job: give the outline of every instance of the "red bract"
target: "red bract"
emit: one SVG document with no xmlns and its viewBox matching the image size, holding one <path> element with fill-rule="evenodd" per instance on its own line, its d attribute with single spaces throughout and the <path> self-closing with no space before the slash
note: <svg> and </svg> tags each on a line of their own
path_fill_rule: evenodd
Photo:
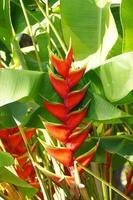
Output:
<svg viewBox="0 0 133 200">
<path fill-rule="evenodd" d="M 133 175 L 133 169 L 131 169 L 128 173 L 126 177 L 127 181 L 126 187 L 125 189 L 125 193 L 128 197 L 133 191 L 133 181 L 132 183 Z"/>
<path fill-rule="evenodd" d="M 66 113 L 67 115 L 66 109 L 64 105 L 65 104 L 59 103 L 54 103 L 46 102 L 45 100 L 44 104 L 48 111 L 57 118 L 62 121 L 65 121 Z"/>
<path fill-rule="evenodd" d="M 61 124 L 57 124 L 45 122 L 45 127 L 50 135 L 52 135 L 52 136 L 60 141 L 65 143 L 66 140 L 70 134 L 70 131 L 68 127 L 66 127 L 66 125 Z"/>
<path fill-rule="evenodd" d="M 66 144 L 66 146 L 72 150 L 73 152 L 77 151 L 77 150 L 82 144 L 87 137 L 89 133 L 89 129 L 85 130 L 81 130 L 77 132 L 71 134 L 68 138 Z"/>
<path fill-rule="evenodd" d="M 60 97 L 64 99 L 64 97 L 65 99 L 67 95 L 69 91 L 69 89 L 67 83 L 65 80 L 57 76 L 51 72 L 49 72 L 49 75 L 51 83 L 54 88 Z"/>
<path fill-rule="evenodd" d="M 110 177 L 110 173 L 111 159 L 111 154 L 108 152 L 106 152 L 106 157 L 105 170 L 106 181 L 109 182 Z"/>
<path fill-rule="evenodd" d="M 73 165 L 73 155 L 71 150 L 67 148 L 63 147 L 65 148 L 62 147 L 62 148 L 53 147 L 55 148 L 48 146 L 45 147 L 45 148 L 48 153 L 58 161 L 64 165 L 64 166 L 69 167 Z"/>
<path fill-rule="evenodd" d="M 25 180 L 28 180 L 28 178 L 33 178 L 35 176 L 35 172 L 33 167 L 30 162 L 30 164 L 25 163 L 21 169 L 21 166 L 16 168 L 16 173 L 17 171 L 18 176 Z"/>
<path fill-rule="evenodd" d="M 80 156 L 76 159 L 77 162 L 81 164 L 85 167 L 87 167 L 91 161 L 92 161 L 94 157 L 99 143 L 97 143 L 95 147 L 86 153 Z M 82 168 L 80 167 L 78 167 L 78 171 L 81 172 L 82 172 Z"/>
<path fill-rule="evenodd" d="M 51 62 L 55 69 L 57 73 L 52 72 L 54 71 L 49 70 L 49 75 L 50 81 L 53 87 L 58 94 L 62 99 L 62 103 L 53 103 L 45 100 L 44 103 L 45 108 L 54 116 L 62 122 L 59 124 L 48 122 L 44 122 L 44 125 L 49 134 L 56 139 L 64 143 L 65 147 L 59 147 L 44 145 L 47 152 L 58 161 L 63 164 L 71 175 L 71 170 L 74 166 L 74 160 L 82 164 L 87 167 L 92 160 L 95 154 L 97 148 L 97 144 L 92 150 L 81 156 L 77 158 L 74 158 L 74 154 L 79 148 L 85 140 L 90 132 L 91 128 L 88 127 L 88 123 L 81 126 L 80 125 L 86 114 L 88 110 L 88 105 L 87 105 L 80 109 L 76 110 L 71 110 L 81 102 L 87 92 L 88 84 L 81 88 L 77 90 L 71 90 L 81 79 L 85 71 L 86 67 L 79 69 L 73 70 L 71 67 L 72 60 L 73 58 L 72 49 L 70 49 L 67 55 L 65 60 L 61 60 L 52 54 L 51 57 Z M 59 177 L 54 176 L 53 180 L 59 185 Z M 77 168 L 80 172 L 82 171 L 80 167 Z M 70 180 L 75 181 L 70 175 Z"/>
<path fill-rule="evenodd" d="M 74 87 L 78 82 L 79 82 L 83 75 L 86 69 L 86 67 L 83 67 L 83 68 L 75 70 L 70 70 L 68 80 L 69 89 L 70 88 Z"/>
<path fill-rule="evenodd" d="M 36 177 L 34 169 L 31 163 L 31 162 L 28 161 L 28 157 L 25 155 L 27 152 L 27 150 L 24 144 L 23 138 L 22 137 L 19 131 L 18 127 L 13 128 L 0 130 L 0 139 L 1 139 L 4 146 L 6 150 L 7 151 L 12 154 L 17 161 L 18 164 L 15 167 L 16 173 L 17 171 L 18 176 L 25 180 L 26 180 L 31 183 L 33 184 L 31 185 L 36 185 L 38 184 L 34 177 Z M 26 129 L 25 133 L 27 140 L 31 139 L 34 134 L 35 134 L 36 130 L 35 128 L 31 129 Z"/>
<path fill-rule="evenodd" d="M 86 114 L 87 110 L 87 107 L 84 107 L 84 108 L 78 111 L 71 112 L 68 116 L 68 118 L 66 122 L 67 126 L 71 129 L 69 130 L 72 130 L 81 123 Z"/>
<path fill-rule="evenodd" d="M 65 106 L 66 106 L 68 110 L 70 110 L 78 104 L 79 104 L 79 103 L 83 98 L 84 97 L 87 90 L 87 86 L 89 85 L 86 86 L 80 90 L 75 90 L 77 91 L 71 92 L 69 93 L 67 99 L 65 101 Z"/>
<path fill-rule="evenodd" d="M 60 60 L 59 58 L 55 57 L 56 56 L 52 54 L 51 57 L 51 61 L 56 70 L 62 77 L 66 78 L 68 75 L 72 60 L 73 54 L 72 50 L 71 48 L 67 55 L 65 60 Z"/>
<path fill-rule="evenodd" d="M 12 154 L 14 155 L 14 154 L 19 156 L 20 155 L 27 151 L 25 145 L 24 147 L 24 143 L 21 135 L 19 132 L 19 131 L 18 127 L 14 127 L 16 128 L 6 129 L 0 130 L 0 140 L 1 138 L 6 150 L 7 151 Z M 35 133 L 36 129 L 30 129 L 26 131 L 26 135 L 27 139 L 30 139 Z"/>
</svg>

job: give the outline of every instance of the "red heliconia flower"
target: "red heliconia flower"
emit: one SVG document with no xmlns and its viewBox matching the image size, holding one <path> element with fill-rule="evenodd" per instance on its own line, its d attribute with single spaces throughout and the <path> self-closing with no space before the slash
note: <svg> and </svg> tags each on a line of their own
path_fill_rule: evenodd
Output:
<svg viewBox="0 0 133 200">
<path fill-rule="evenodd" d="M 73 165 L 73 154 L 71 150 L 67 148 L 64 147 L 60 148 L 56 147 L 52 147 L 48 145 L 45 145 L 45 148 L 48 153 L 58 161 L 64 165 L 64 166 L 69 167 Z"/>
<path fill-rule="evenodd" d="M 51 57 L 51 61 L 56 70 L 62 77 L 66 78 L 68 75 L 71 65 L 73 57 L 73 53 L 72 48 L 71 48 L 68 53 L 65 60 L 61 60 L 58 58 L 54 56 L 56 55 L 52 54 Z"/>
<path fill-rule="evenodd" d="M 22 154 L 27 151 L 25 145 L 24 147 L 24 143 L 21 135 L 19 132 L 18 126 L 14 128 L 4 129 L 0 130 L 0 138 L 1 138 L 6 150 L 7 151 L 12 154 L 17 156 L 18 154 L 18 157 L 21 153 Z M 27 139 L 29 139 L 35 134 L 36 130 L 37 129 L 30 129 L 26 131 L 26 135 Z"/>
<path fill-rule="evenodd" d="M 88 85 L 88 84 L 80 90 L 73 91 L 69 93 L 67 98 L 66 99 L 64 103 L 65 103 L 65 105 L 69 111 L 77 105 L 78 105 L 85 95 L 87 91 Z"/>
<path fill-rule="evenodd" d="M 66 142 L 66 146 L 74 152 L 77 151 L 87 137 L 89 133 L 89 129 L 90 130 L 88 127 L 86 130 L 82 130 L 82 129 L 71 134 L 68 138 Z"/>
<path fill-rule="evenodd" d="M 127 182 L 125 190 L 125 193 L 128 197 L 133 191 L 133 181 L 132 183 L 133 175 L 133 169 L 131 169 L 127 175 L 126 177 L 127 181 Z"/>
<path fill-rule="evenodd" d="M 45 108 L 47 108 L 48 111 L 58 119 L 64 122 L 66 117 L 67 112 L 65 107 L 64 104 L 60 103 L 51 103 L 46 101 L 44 102 Z"/>
<path fill-rule="evenodd" d="M 75 70 L 70 70 L 68 80 L 69 89 L 70 88 L 74 87 L 78 82 L 79 82 L 83 75 L 86 69 L 86 67 L 83 67 L 83 68 Z"/>
<path fill-rule="evenodd" d="M 6 141 L 9 135 L 12 135 L 18 132 L 19 131 L 18 127 L 14 127 L 16 128 L 2 129 L 0 131 L 0 139 L 3 139 L 1 140 Z"/>
<path fill-rule="evenodd" d="M 130 184 L 127 184 L 125 191 L 125 193 L 128 197 L 133 191 L 133 183 L 129 183 Z"/>
<path fill-rule="evenodd" d="M 110 177 L 110 173 L 111 159 L 111 154 L 108 152 L 106 152 L 106 157 L 105 170 L 106 181 L 109 182 Z"/>
<path fill-rule="evenodd" d="M 36 175 L 35 174 L 34 168 L 31 162 L 28 161 L 28 157 L 25 155 L 27 152 L 27 150 L 24 144 L 23 138 L 22 137 L 19 131 L 19 128 L 17 127 L 13 128 L 5 129 L 0 130 L 0 139 L 1 139 L 4 146 L 6 150 L 7 151 L 13 155 L 18 164 L 15 167 L 16 172 L 20 178 L 21 178 L 28 181 L 30 184 L 31 182 L 33 186 L 34 184 L 36 188 L 38 183 L 35 179 Z M 36 130 L 35 128 L 31 129 L 26 129 L 25 133 L 27 140 L 30 140 L 34 134 L 35 134 Z"/>
<path fill-rule="evenodd" d="M 66 80 L 63 79 L 54 74 L 52 74 L 54 73 L 50 71 L 49 74 L 50 80 L 52 85 L 58 94 L 61 98 L 65 99 L 69 91 L 69 90 Z"/>
<path fill-rule="evenodd" d="M 66 125 L 61 124 L 58 124 L 46 122 L 44 123 L 45 125 L 46 130 L 47 128 L 48 133 L 56 139 L 64 143 L 65 143 L 65 142 L 69 136 L 70 134 L 70 130 L 67 126 L 66 128 Z"/>
<path fill-rule="evenodd" d="M 44 100 L 44 107 L 55 117 L 61 121 L 59 124 L 43 121 L 43 123 L 49 135 L 53 137 L 63 143 L 66 147 L 53 147 L 48 145 L 44 145 L 45 149 L 51 156 L 64 165 L 71 175 L 71 169 L 74 169 L 74 160 L 82 164 L 87 167 L 92 160 L 95 154 L 98 144 L 92 150 L 81 156 L 77 158 L 74 157 L 75 152 L 77 151 L 88 136 L 91 130 L 87 123 L 82 126 L 81 124 L 88 111 L 88 105 L 87 105 L 80 109 L 76 110 L 74 108 L 82 101 L 86 94 L 88 88 L 88 84 L 82 88 L 74 90 L 71 89 L 76 86 L 82 77 L 85 71 L 86 67 L 81 68 L 75 70 L 71 68 L 71 64 L 73 59 L 73 54 L 72 49 L 70 49 L 64 61 L 56 57 L 55 55 L 51 54 L 51 62 L 57 73 L 55 73 L 49 69 L 49 76 L 51 84 L 62 100 L 62 102 L 56 103 L 51 102 Z M 60 183 L 59 177 L 53 176 L 52 180 L 58 184 Z M 69 179 L 74 182 L 73 176 L 70 176 Z M 79 166 L 78 169 L 80 172 L 82 171 Z M 68 177 L 67 180 L 68 182 Z"/>
<path fill-rule="evenodd" d="M 82 121 L 86 114 L 88 108 L 86 107 L 84 107 L 84 108 L 78 111 L 71 112 L 68 116 L 68 118 L 66 122 L 67 126 L 71 129 L 69 130 L 72 130 L 78 126 Z"/>
<path fill-rule="evenodd" d="M 35 176 L 35 172 L 33 167 L 31 163 L 29 164 L 25 163 L 21 169 L 21 166 L 16 168 L 16 171 L 19 177 L 25 180 L 28 180 L 28 178 L 33 178 Z"/>
<path fill-rule="evenodd" d="M 76 159 L 77 162 L 81 164 L 85 167 L 87 167 L 93 159 L 94 157 L 99 143 L 97 143 L 96 146 L 89 151 L 82 155 L 77 158 Z M 81 173 L 82 172 L 82 168 L 80 167 L 78 167 L 78 171 Z"/>
</svg>

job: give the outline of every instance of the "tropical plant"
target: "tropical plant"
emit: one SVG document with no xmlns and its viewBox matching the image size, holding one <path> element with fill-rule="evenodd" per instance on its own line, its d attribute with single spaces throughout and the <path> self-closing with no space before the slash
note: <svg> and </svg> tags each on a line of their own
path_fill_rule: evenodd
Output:
<svg viewBox="0 0 133 200">
<path fill-rule="evenodd" d="M 133 100 L 133 42 L 132 38 L 133 30 L 132 26 L 133 16 L 132 12 L 133 6 L 131 0 L 57 0 L 1 0 L 0 3 L 0 196 L 2 199 L 15 200 L 20 199 L 69 200 L 77 200 L 81 199 L 86 200 L 104 200 L 125 199 L 129 200 L 133 198 Z"/>
</svg>

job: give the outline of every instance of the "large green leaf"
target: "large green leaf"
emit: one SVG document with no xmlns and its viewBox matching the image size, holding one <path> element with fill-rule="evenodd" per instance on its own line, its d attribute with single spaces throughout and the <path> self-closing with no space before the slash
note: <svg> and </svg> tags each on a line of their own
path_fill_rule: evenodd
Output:
<svg viewBox="0 0 133 200">
<path fill-rule="evenodd" d="M 1 150 L 0 155 L 0 167 L 7 166 L 9 166 L 13 164 L 14 162 L 14 160 L 12 156 L 7 152 L 2 152 Z"/>
<path fill-rule="evenodd" d="M 130 117 L 130 115 L 122 111 L 102 97 L 96 94 L 93 94 L 93 98 L 91 103 L 88 115 L 89 115 L 89 119 L 97 121 L 102 121 L 110 123 L 121 123 L 121 120 L 119 119 Z"/>
<path fill-rule="evenodd" d="M 133 52 L 131 52 L 129 53 L 123 54 L 119 56 L 117 56 L 109 60 L 104 64 L 101 66 L 100 71 L 100 76 L 103 86 L 106 98 L 111 101 L 114 102 L 119 100 L 123 98 L 128 95 L 129 92 L 133 90 Z"/>
<path fill-rule="evenodd" d="M 24 125 L 26 125 L 30 119 L 32 114 L 37 110 L 38 106 L 36 103 L 32 102 L 13 102 L 15 103 L 11 103 L 4 106 L 0 108 L 0 128 L 6 128 L 15 127 L 16 125 L 14 118 L 21 122 Z M 34 124 L 33 125 L 34 127 Z"/>
<path fill-rule="evenodd" d="M 122 0 L 121 11 L 121 18 L 123 29 L 124 34 L 123 43 L 123 51 L 125 52 L 132 51 L 133 49 L 133 23 L 132 24 L 133 18 L 133 4 L 132 0 Z"/>
<path fill-rule="evenodd" d="M 37 190 L 27 183 L 19 178 L 19 177 L 16 176 L 7 169 L 3 167 L 0 167 L 0 182 L 6 182 L 10 184 L 12 184 L 18 187 L 21 192 L 25 194 L 23 195 L 29 196 L 27 197 L 31 197 L 34 196 L 37 191 Z"/>
<path fill-rule="evenodd" d="M 42 75 L 42 73 L 40 72 L 29 71 L 23 70 L 16 70 L 10 69 L 12 70 L 6 69 L 1 69 L 0 72 L 0 106 L 2 106 L 13 102 L 23 98 L 26 97 L 32 97 L 36 95 L 39 88 Z"/>
<path fill-rule="evenodd" d="M 5 44 L 8 49 L 11 49 L 12 32 L 12 30 L 10 18 L 10 1 L 8 0 L 1 0 L 0 3 L 0 40 Z"/>
<path fill-rule="evenodd" d="M 96 159 L 98 162 L 98 159 L 103 162 L 105 159 L 105 151 L 107 151 L 114 155 L 115 156 L 116 154 L 130 161 L 132 160 L 133 150 L 133 136 L 126 135 L 122 135 L 118 136 L 119 135 L 112 135 L 114 136 L 109 136 L 93 137 L 89 137 L 85 142 L 81 148 L 79 150 L 78 154 L 84 153 L 84 152 L 88 151 L 91 147 L 92 146 L 98 141 L 99 141 L 99 147 L 101 150 L 101 154 L 100 156 L 98 151 L 97 153 L 97 159 Z M 99 152 L 99 149 L 98 150 Z"/>
<path fill-rule="evenodd" d="M 133 136 L 126 136 L 122 135 L 124 136 L 112 136 L 104 137 L 100 138 L 100 142 L 103 147 L 110 152 L 114 154 L 117 154 L 129 160 L 130 160 L 130 156 L 132 156 L 133 154 Z"/>
<path fill-rule="evenodd" d="M 115 42 L 117 38 L 117 32 L 113 17 L 110 11 L 110 3 L 105 0 L 101 1 L 102 0 L 71 0 L 65 1 L 67 0 L 61 0 L 61 16 L 64 39 L 68 45 L 71 37 L 72 41 L 72 46 L 74 50 L 75 59 L 78 60 L 84 59 L 88 57 L 89 58 L 85 60 L 92 66 L 98 64 L 105 59 L 110 49 L 111 49 Z"/>
</svg>

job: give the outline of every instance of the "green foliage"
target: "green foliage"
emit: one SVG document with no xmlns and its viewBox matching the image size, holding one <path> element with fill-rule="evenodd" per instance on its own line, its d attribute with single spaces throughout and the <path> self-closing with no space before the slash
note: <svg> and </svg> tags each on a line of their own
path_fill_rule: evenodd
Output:
<svg viewBox="0 0 133 200">
<path fill-rule="evenodd" d="M 109 2 L 96 0 L 92 1 L 85 0 L 83 1 L 77 0 L 73 0 L 69 1 L 61 0 L 61 16 L 63 32 L 64 38 L 68 45 L 71 37 L 75 58 L 77 60 L 88 58 L 86 62 L 88 63 L 89 62 L 91 66 L 101 63 L 101 61 L 104 61 L 108 53 L 116 41 L 117 37 L 117 32 L 113 17 L 110 11 L 110 6 Z"/>
<path fill-rule="evenodd" d="M 133 144 L 133 62 L 133 11 L 133 5 L 131 0 L 124 0 L 120 3 L 112 3 L 112 1 L 100 0 L 60 0 L 60 2 L 56 0 L 45 1 L 37 0 L 0 0 L 0 129 L 16 127 L 16 119 L 23 127 L 31 127 L 37 128 L 37 133 L 32 140 L 25 142 L 28 151 L 26 155 L 36 163 L 36 162 L 45 169 L 50 170 L 60 175 L 60 165 L 49 158 L 44 150 L 38 141 L 38 138 L 49 144 L 61 145 L 46 133 L 42 122 L 40 116 L 45 120 L 61 123 L 45 109 L 43 101 L 46 99 L 53 102 L 63 102 L 51 85 L 48 74 L 48 68 L 56 72 L 51 64 L 50 57 L 51 51 L 63 60 L 70 43 L 73 49 L 74 57 L 73 68 L 87 66 L 87 70 L 83 78 L 74 89 L 79 89 L 89 82 L 90 82 L 87 93 L 83 102 L 78 105 L 75 109 L 79 109 L 89 102 L 89 109 L 84 121 L 92 123 L 93 131 L 79 150 L 76 156 L 86 152 L 92 148 L 99 141 L 99 145 L 94 160 L 94 170 L 91 166 L 92 171 L 97 175 L 100 168 L 101 177 L 100 182 L 106 185 L 104 180 L 105 176 L 106 152 L 111 154 L 111 162 L 112 170 L 118 170 L 127 163 L 132 166 Z M 9 170 L 16 165 L 12 156 L 8 152 L 0 151 L 0 183 L 6 182 L 14 186 L 24 194 L 24 198 L 35 198 L 36 189 L 18 177 Z M 64 195 L 61 190 L 52 183 L 42 169 L 36 170 L 37 176 L 44 199 L 47 200 L 52 199 L 51 189 L 57 192 L 60 199 L 65 199 Z M 102 189 L 105 195 L 103 198 L 107 199 L 108 191 L 99 183 L 99 188 L 97 188 L 97 182 L 91 194 L 95 193 L 102 199 L 100 194 Z M 25 42 L 22 36 L 25 32 L 30 39 L 30 46 L 24 45 L 25 47 L 21 49 L 20 42 Z M 93 187 L 96 177 L 91 179 L 88 174 L 88 181 Z M 114 193 L 109 189 L 110 198 L 117 199 L 117 195 L 113 197 Z M 36 146 L 36 151 L 33 153 L 30 148 L 31 144 Z M 117 193 L 125 198 L 124 194 L 116 190 Z M 81 176 L 81 181 L 85 182 L 84 177 Z M 66 189 L 63 184 L 64 179 L 62 179 L 61 185 Z M 90 192 L 86 183 L 85 184 L 88 193 Z M 0 150 L 4 149 L 0 142 Z M 110 189 L 113 186 L 107 185 Z M 24 12 L 27 16 L 27 20 L 24 14 Z M 109 131 L 107 135 L 105 133 Z"/>
<path fill-rule="evenodd" d="M 11 22 L 10 15 L 10 2 L 9 0 L 5 1 L 6 0 L 1 0 L 0 3 L 0 25 L 1 23 L 0 30 L 0 41 L 5 44 L 6 47 L 10 50 L 11 50 L 11 46 L 13 35 Z"/>
<path fill-rule="evenodd" d="M 124 35 L 123 36 L 123 50 L 124 52 L 128 52 L 133 50 L 133 39 L 132 35 L 133 31 L 133 27 L 132 22 L 133 18 L 132 5 L 132 0 L 127 0 L 129 1 L 123 0 L 121 6 L 121 17 L 123 28 Z"/>
<path fill-rule="evenodd" d="M 5 152 L 0 152 L 0 167 L 9 166 L 13 164 L 14 163 L 14 159 L 13 158 L 9 153 Z"/>
<path fill-rule="evenodd" d="M 7 169 L 4 167 L 0 167 L 0 183 L 5 182 L 12 184 L 18 187 L 18 188 L 25 196 L 30 197 L 34 196 L 37 191 L 37 190 L 27 183 L 19 178 L 19 177 L 16 176 Z"/>
<path fill-rule="evenodd" d="M 21 99 L 25 97 L 34 97 L 37 91 L 40 84 L 42 73 L 40 72 L 28 71 L 12 70 L 7 69 L 3 69 L 1 70 L 0 71 L 0 105 L 2 106 L 13 102 Z"/>
</svg>

